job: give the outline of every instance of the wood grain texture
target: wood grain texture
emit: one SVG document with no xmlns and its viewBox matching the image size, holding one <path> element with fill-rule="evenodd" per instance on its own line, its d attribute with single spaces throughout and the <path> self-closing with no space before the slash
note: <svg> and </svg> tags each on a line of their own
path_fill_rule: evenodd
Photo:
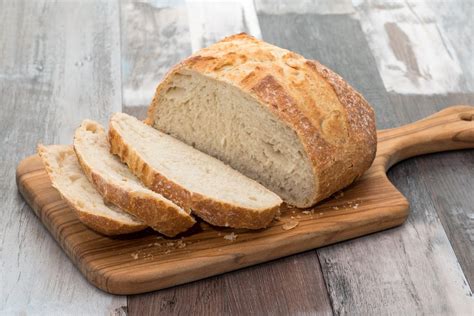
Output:
<svg viewBox="0 0 474 316">
<path fill-rule="evenodd" d="M 121 110 L 118 8 L 114 3 L 54 3 L 50 1 L 3 1 L 0 5 L 0 121 L 1 125 L 0 136 L 1 143 L 0 160 L 0 199 L 2 203 L 0 229 L 0 314 L 40 314 L 44 315 L 85 314 L 121 314 L 126 301 L 124 297 L 112 297 L 90 286 L 77 270 L 20 196 L 14 183 L 15 168 L 20 159 L 34 152 L 38 142 L 51 143 L 71 143 L 73 130 L 83 118 L 88 117 L 105 122 L 110 112 Z"/>
<path fill-rule="evenodd" d="M 404 186 L 400 186 L 402 193 L 414 201 L 419 201 L 420 207 L 424 207 L 427 200 L 436 212 L 441 222 L 469 284 L 472 290 L 474 283 L 474 267 L 472 263 L 474 256 L 474 206 L 474 197 L 472 193 L 474 189 L 474 150 L 461 152 L 441 153 L 412 159 L 398 168 L 406 168 L 405 174 L 416 173 L 417 177 L 412 180 L 414 187 L 419 187 L 424 189 L 408 191 Z M 389 95 L 390 103 L 396 108 L 403 109 L 398 116 L 400 121 L 404 122 L 425 116 L 435 109 L 440 110 L 444 104 L 474 104 L 474 94 L 458 94 L 456 95 L 434 96 L 419 96 Z M 399 177 L 395 169 L 388 174 L 393 181 L 398 181 L 395 177 Z"/>
<path fill-rule="evenodd" d="M 472 50 L 472 38 L 474 7 L 473 1 L 459 0 L 447 2 L 443 0 L 426 1 L 410 0 L 406 1 L 366 0 L 354 0 L 356 12 L 376 60 L 378 68 L 388 91 L 406 94 L 414 93 L 419 94 L 439 94 L 451 92 L 474 91 L 474 59 L 467 52 Z"/>
<path fill-rule="evenodd" d="M 180 3 L 173 5 L 153 1 L 135 2 L 121 1 L 120 8 L 122 67 L 123 100 L 124 108 L 149 105 L 153 97 L 157 84 L 172 66 L 191 54 L 191 46 L 186 4 Z"/>
<path fill-rule="evenodd" d="M 227 36 L 243 32 L 245 32 L 257 38 L 261 38 L 261 32 L 253 0 L 242 0 L 238 1 L 232 0 L 222 0 L 218 1 L 210 0 L 187 0 L 186 4 L 188 11 L 188 16 L 190 25 L 191 43 L 193 52 L 210 45 Z"/>
<path fill-rule="evenodd" d="M 417 196 L 415 183 L 420 184 L 411 174 L 421 172 L 415 168 L 405 169 L 405 165 L 410 166 L 411 160 L 396 167 L 390 174 L 399 175 L 393 179 L 397 187 L 402 188 L 409 180 L 410 188 L 401 190 L 412 202 L 412 211 L 409 220 L 415 218 L 409 230 L 406 226 L 345 243 L 319 249 L 318 253 L 335 314 L 399 313 L 414 311 L 429 313 L 445 306 L 455 311 L 456 305 L 448 293 L 457 298 L 463 297 L 465 278 L 448 239 L 434 209 L 430 204 L 430 196 L 424 195 L 425 200 Z M 297 51 L 307 57 L 318 59 L 340 74 L 362 93 L 375 108 L 378 128 L 392 127 L 418 119 L 436 110 L 433 104 L 436 100 L 443 101 L 436 107 L 439 109 L 456 101 L 451 94 L 442 99 L 427 99 L 421 103 L 413 96 L 414 103 L 406 104 L 392 103 L 391 95 L 385 92 L 382 79 L 378 73 L 375 62 L 358 21 L 350 16 L 294 15 L 275 15 L 260 14 L 259 17 L 264 39 L 279 45 Z M 456 187 L 442 187 L 447 192 L 459 192 Z M 466 200 L 473 201 L 469 193 L 459 198 Z M 474 103 L 473 99 L 463 100 L 458 102 Z M 445 163 L 457 164 L 454 160 L 447 159 Z M 420 253 L 419 249 L 427 249 Z M 428 188 L 430 183 L 424 183 Z"/>
<path fill-rule="evenodd" d="M 325 0 L 300 0 L 296 1 L 280 0 L 255 0 L 255 4 L 258 14 L 270 14 L 274 15 L 295 14 L 350 14 L 355 12 L 353 5 L 351 0 L 333 0 L 329 1 Z"/>
<path fill-rule="evenodd" d="M 197 315 L 284 315 L 305 314 L 332 315 L 332 311 L 322 275 L 320 271 L 319 261 L 304 253 L 237 271 L 180 286 L 140 295 L 129 296 L 128 303 L 129 315 L 184 315 L 188 314 Z"/>
<path fill-rule="evenodd" d="M 474 147 L 474 121 L 468 121 L 460 118 L 474 115 L 474 107 L 465 107 L 450 108 L 419 122 L 399 128 L 379 132 L 378 154 L 372 166 L 361 179 L 344 191 L 339 198 L 332 198 L 310 209 L 283 208 L 280 219 L 272 223 L 269 228 L 257 231 L 241 231 L 212 227 L 202 222 L 202 231 L 191 232 L 180 239 L 157 241 L 157 234 L 137 234 L 131 237 L 113 238 L 102 236 L 88 229 L 80 223 L 52 186 L 38 157 L 32 156 L 22 161 L 17 168 L 17 181 L 19 190 L 66 252 L 90 282 L 105 291 L 117 294 L 134 294 L 169 287 L 226 272 L 385 229 L 399 225 L 405 220 L 408 214 L 408 203 L 386 178 L 385 171 L 397 161 L 418 155 L 443 150 L 449 150 Z M 285 230 L 286 225 L 293 222 L 298 225 Z M 228 239 L 236 234 L 235 240 Z"/>
</svg>

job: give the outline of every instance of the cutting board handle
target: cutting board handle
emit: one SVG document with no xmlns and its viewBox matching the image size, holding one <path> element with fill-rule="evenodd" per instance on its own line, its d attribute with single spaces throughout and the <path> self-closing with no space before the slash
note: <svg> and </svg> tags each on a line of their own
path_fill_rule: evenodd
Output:
<svg viewBox="0 0 474 316">
<path fill-rule="evenodd" d="M 378 131 L 378 157 L 383 160 L 381 163 L 387 171 L 393 165 L 400 161 L 411 157 L 430 153 L 460 149 L 470 148 L 474 148 L 474 106 L 459 105 L 446 108 L 426 118 L 407 125 L 395 128 Z"/>
</svg>

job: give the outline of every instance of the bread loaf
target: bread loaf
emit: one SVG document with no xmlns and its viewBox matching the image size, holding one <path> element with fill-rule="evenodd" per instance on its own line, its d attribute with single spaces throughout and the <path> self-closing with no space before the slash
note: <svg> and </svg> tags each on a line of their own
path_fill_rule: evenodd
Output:
<svg viewBox="0 0 474 316">
<path fill-rule="evenodd" d="M 187 230 L 196 223 L 193 217 L 183 209 L 159 194 L 146 188 L 120 160 L 110 152 L 110 147 L 107 139 L 107 135 L 102 126 L 96 122 L 86 119 L 75 132 L 74 139 L 74 149 L 84 172 L 104 199 L 138 218 L 152 228 L 167 236 L 172 237 Z"/>
<path fill-rule="evenodd" d="M 130 233 L 140 231 L 147 227 L 144 223 L 114 206 L 105 204 L 101 196 L 90 182 L 82 171 L 72 146 L 56 145 L 44 146 L 39 144 L 38 152 L 45 166 L 45 168 L 52 182 L 53 187 L 56 188 L 63 198 L 76 213 L 81 222 L 94 230 L 106 235 L 114 235 Z"/>
<path fill-rule="evenodd" d="M 109 139 L 111 146 L 111 152 L 119 156 L 142 181 L 147 187 L 161 194 L 187 210 L 192 208 L 192 212 L 211 224 L 221 226 L 255 229 L 264 228 L 270 223 L 282 202 L 279 197 L 256 182 L 244 176 L 218 160 L 199 151 L 141 122 L 135 118 L 123 113 L 116 113 L 111 118 L 109 128 Z"/>
<path fill-rule="evenodd" d="M 159 85 L 148 112 L 147 123 L 159 130 L 171 135 L 200 150 L 221 160 L 270 189 L 290 204 L 300 207 L 309 207 L 353 182 L 367 170 L 375 157 L 376 147 L 376 134 L 374 112 L 365 99 L 339 76 L 316 61 L 308 60 L 297 54 L 261 41 L 245 34 L 238 34 L 227 38 L 207 48 L 202 49 L 173 68 Z"/>
</svg>

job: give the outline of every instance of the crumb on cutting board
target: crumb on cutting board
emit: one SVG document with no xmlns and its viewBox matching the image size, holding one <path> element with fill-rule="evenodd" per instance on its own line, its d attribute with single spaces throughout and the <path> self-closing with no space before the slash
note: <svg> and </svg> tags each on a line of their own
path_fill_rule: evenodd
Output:
<svg viewBox="0 0 474 316">
<path fill-rule="evenodd" d="M 344 192 L 342 191 L 340 191 L 336 193 L 335 192 L 334 197 L 336 199 L 338 199 L 344 196 Z"/>
<path fill-rule="evenodd" d="M 237 239 L 238 235 L 233 232 L 229 234 L 224 236 L 224 239 L 231 241 L 235 241 Z"/>
<path fill-rule="evenodd" d="M 291 220 L 282 225 L 282 229 L 285 230 L 290 230 L 296 227 L 297 225 L 298 227 L 299 222 L 295 220 Z"/>
</svg>

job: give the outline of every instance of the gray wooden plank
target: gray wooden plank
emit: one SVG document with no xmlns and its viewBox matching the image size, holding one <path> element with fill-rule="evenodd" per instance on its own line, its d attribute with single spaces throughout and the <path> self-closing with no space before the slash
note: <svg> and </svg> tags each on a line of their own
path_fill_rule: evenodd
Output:
<svg viewBox="0 0 474 316">
<path fill-rule="evenodd" d="M 394 2 L 383 0 L 355 0 L 354 2 L 356 11 L 376 60 L 378 68 L 388 91 L 407 94 L 442 94 L 452 92 L 474 91 L 474 60 L 471 53 L 473 49 L 472 35 L 474 10 L 474 2 L 470 0 L 455 0 L 451 1 L 439 0 L 428 1 L 412 0 Z"/>
<path fill-rule="evenodd" d="M 329 1 L 325 0 L 300 0 L 296 1 L 280 0 L 255 0 L 256 11 L 260 14 L 266 14 L 279 15 L 292 13 L 299 14 L 350 14 L 355 12 L 351 0 L 333 0 Z"/>
<path fill-rule="evenodd" d="M 129 297 L 128 305 L 129 315 L 256 315 L 332 315 L 332 312 L 317 257 L 314 251 L 312 251 L 268 263 L 172 288 L 142 295 L 138 295 Z"/>
<path fill-rule="evenodd" d="M 238 1 L 232 0 L 187 0 L 186 5 L 188 9 L 188 15 L 190 26 L 191 42 L 193 53 L 201 48 L 206 47 L 227 36 L 243 32 L 245 32 L 260 39 L 261 33 L 253 0 L 242 0 Z"/>
<path fill-rule="evenodd" d="M 408 222 L 401 227 L 317 250 L 335 314 L 373 315 L 384 314 L 465 314 L 473 307 L 472 293 L 431 199 L 424 191 L 433 192 L 437 188 L 428 183 L 422 185 L 416 175 L 422 172 L 409 167 L 410 161 L 396 167 L 391 173 L 392 180 L 412 201 L 412 209 Z M 363 93 L 376 110 L 378 128 L 393 127 L 412 119 L 412 111 L 434 112 L 437 108 L 429 101 L 423 106 L 416 103 L 419 108 L 412 105 L 394 102 L 385 91 L 373 57 L 358 21 L 347 15 L 330 16 L 316 15 L 278 15 L 258 14 L 264 39 L 279 45 L 299 52 L 309 58 L 314 58 L 329 66 L 344 77 Z M 450 196 L 466 199 L 472 205 L 472 195 L 465 195 L 455 187 L 443 186 Z M 454 164 L 453 156 L 446 155 L 444 164 Z M 456 178 L 455 174 L 444 174 L 449 179 Z"/>
<path fill-rule="evenodd" d="M 443 36 L 450 42 L 463 71 L 463 74 L 460 80 L 460 91 L 464 91 L 474 92 L 474 59 L 472 53 L 474 50 L 473 32 L 474 28 L 474 1 L 470 0 L 456 0 L 450 1 L 437 0 L 433 1 L 426 1 L 427 4 L 434 13 L 438 27 Z"/>
<path fill-rule="evenodd" d="M 71 143 L 73 130 L 85 118 L 93 118 L 105 123 L 110 112 L 121 111 L 119 12 L 116 3 L 29 1 L 5 1 L 0 4 L 0 119 L 1 124 L 0 137 L 1 142 L 0 161 L 0 194 L 2 218 L 0 225 L 0 314 L 38 314 L 42 315 L 93 314 L 123 314 L 126 309 L 126 297 L 108 295 L 88 283 L 70 261 L 18 193 L 15 182 L 15 167 L 21 159 L 35 152 L 36 143 Z"/>
<path fill-rule="evenodd" d="M 174 4 L 165 2 L 135 2 L 121 1 L 121 9 L 122 69 L 123 99 L 124 107 L 148 106 L 152 100 L 156 86 L 168 70 L 182 59 L 191 54 L 191 47 L 186 5 L 180 3 Z"/>
<path fill-rule="evenodd" d="M 403 166 L 417 175 L 417 183 L 424 188 L 421 193 L 416 190 L 409 192 L 400 185 L 406 196 L 413 195 L 413 204 L 420 200 L 429 200 L 437 214 L 444 228 L 468 282 L 472 290 L 474 283 L 474 267 L 472 263 L 474 259 L 474 195 L 474 149 L 447 153 L 439 153 L 418 158 L 405 162 Z M 399 116 L 401 122 L 406 123 L 426 116 L 449 105 L 469 104 L 474 105 L 474 94 L 456 94 L 431 96 L 397 95 L 390 94 L 390 101 L 392 105 L 403 109 L 403 115 Z M 389 174 L 390 176 L 395 172 L 391 170 Z"/>
</svg>

